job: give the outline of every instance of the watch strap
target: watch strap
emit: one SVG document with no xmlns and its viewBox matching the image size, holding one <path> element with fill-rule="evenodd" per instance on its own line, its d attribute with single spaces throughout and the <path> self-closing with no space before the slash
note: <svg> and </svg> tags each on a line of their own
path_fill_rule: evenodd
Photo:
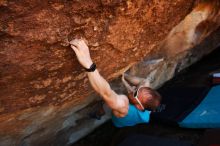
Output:
<svg viewBox="0 0 220 146">
<path fill-rule="evenodd" d="M 91 67 L 87 69 L 87 68 L 84 69 L 88 72 L 94 72 L 96 69 L 96 64 L 94 63 L 90 66 Z"/>
</svg>

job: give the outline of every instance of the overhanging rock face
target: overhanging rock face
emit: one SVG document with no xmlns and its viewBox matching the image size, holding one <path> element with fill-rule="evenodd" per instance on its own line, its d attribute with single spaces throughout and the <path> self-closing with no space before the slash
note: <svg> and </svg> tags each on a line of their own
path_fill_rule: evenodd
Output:
<svg viewBox="0 0 220 146">
<path fill-rule="evenodd" d="M 149 72 L 159 77 L 149 84 L 155 88 L 176 74 L 175 73 L 194 62 L 204 55 L 208 53 L 219 45 L 220 5 L 218 0 L 203 1 L 185 0 L 181 0 L 173 2 L 172 0 L 158 0 L 148 1 L 144 0 L 132 1 L 109 1 L 105 0 L 99 1 L 93 0 L 56 2 L 50 1 L 25 0 L 20 2 L 3 0 L 0 4 L 0 103 L 0 145 L 68 145 L 75 141 L 109 118 L 108 114 L 99 121 L 89 119 L 87 115 L 91 106 L 87 106 L 98 98 L 92 95 L 93 91 L 89 85 L 88 80 L 82 68 L 78 63 L 73 52 L 68 45 L 68 41 L 74 38 L 82 37 L 88 40 L 93 60 L 96 62 L 101 73 L 106 79 L 111 80 L 116 78 L 124 71 L 139 61 L 143 60 L 131 69 L 131 73 L 146 78 Z M 154 65 L 149 65 L 149 60 L 163 59 Z M 119 89 L 120 85 L 115 84 L 113 87 Z"/>
</svg>

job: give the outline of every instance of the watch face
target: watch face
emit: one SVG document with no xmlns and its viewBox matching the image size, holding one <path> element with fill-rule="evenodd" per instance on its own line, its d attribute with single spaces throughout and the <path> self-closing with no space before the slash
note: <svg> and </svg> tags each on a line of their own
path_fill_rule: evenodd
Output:
<svg viewBox="0 0 220 146">
<path fill-rule="evenodd" d="M 94 62 L 90 67 L 91 68 L 85 70 L 88 72 L 92 72 L 96 70 L 96 64 Z"/>
</svg>

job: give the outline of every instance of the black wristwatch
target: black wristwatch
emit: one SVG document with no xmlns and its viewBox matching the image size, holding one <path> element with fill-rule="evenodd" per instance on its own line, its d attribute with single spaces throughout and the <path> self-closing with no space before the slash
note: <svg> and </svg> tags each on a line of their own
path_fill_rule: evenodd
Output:
<svg viewBox="0 0 220 146">
<path fill-rule="evenodd" d="M 94 72 L 96 69 L 96 64 L 94 63 L 90 66 L 91 67 L 87 69 L 87 68 L 84 69 L 88 72 Z"/>
</svg>

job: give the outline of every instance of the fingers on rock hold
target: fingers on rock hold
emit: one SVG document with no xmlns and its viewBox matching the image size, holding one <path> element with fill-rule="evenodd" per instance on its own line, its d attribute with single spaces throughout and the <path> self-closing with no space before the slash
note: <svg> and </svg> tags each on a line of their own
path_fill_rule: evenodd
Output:
<svg viewBox="0 0 220 146">
<path fill-rule="evenodd" d="M 73 45 L 71 45 L 71 47 L 75 52 L 78 51 L 77 47 Z"/>
<path fill-rule="evenodd" d="M 73 39 L 75 40 L 71 40 L 70 43 L 71 45 L 78 46 L 80 40 L 78 39 Z"/>
<path fill-rule="evenodd" d="M 87 46 L 88 42 L 85 38 L 80 38 L 82 39 L 74 39 L 69 42 L 71 45 L 79 46 L 80 45 L 86 44 Z"/>
</svg>

